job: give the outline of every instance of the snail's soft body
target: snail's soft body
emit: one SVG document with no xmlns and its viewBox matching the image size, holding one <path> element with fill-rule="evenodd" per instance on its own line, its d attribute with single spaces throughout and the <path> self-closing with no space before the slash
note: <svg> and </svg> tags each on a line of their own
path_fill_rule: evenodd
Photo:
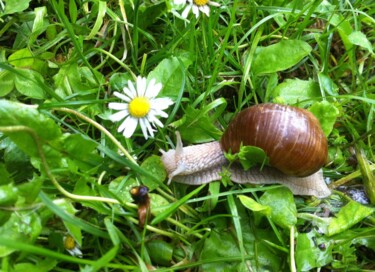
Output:
<svg viewBox="0 0 375 272">
<path fill-rule="evenodd" d="M 330 191 L 324 181 L 320 168 L 325 164 L 327 156 L 327 141 L 320 127 L 317 119 L 310 113 L 304 110 L 293 107 L 275 104 L 261 104 L 249 108 L 239 113 L 229 125 L 220 142 L 218 141 L 186 147 L 183 147 L 178 132 L 176 149 L 162 152 L 162 161 L 168 173 L 169 181 L 173 180 L 180 183 L 198 185 L 221 179 L 221 174 L 224 167 L 229 171 L 231 180 L 238 183 L 267 184 L 279 183 L 289 187 L 294 194 L 303 195 L 311 195 L 323 198 L 329 195 Z M 252 168 L 247 171 L 236 165 L 229 165 L 223 153 L 230 151 L 234 153 L 238 151 L 241 144 L 258 146 L 264 150 L 270 159 L 270 165 L 274 167 Z"/>
</svg>

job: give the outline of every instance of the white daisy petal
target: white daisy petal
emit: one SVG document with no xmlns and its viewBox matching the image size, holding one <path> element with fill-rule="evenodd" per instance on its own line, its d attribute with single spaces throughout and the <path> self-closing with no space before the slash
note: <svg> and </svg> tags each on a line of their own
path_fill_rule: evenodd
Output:
<svg viewBox="0 0 375 272">
<path fill-rule="evenodd" d="M 199 17 L 199 13 L 203 13 L 209 17 L 210 9 L 209 5 L 210 6 L 220 7 L 220 4 L 216 2 L 208 0 L 207 1 L 206 3 L 202 5 L 202 4 L 197 5 L 194 0 L 185 0 L 185 4 L 186 6 L 181 15 L 182 18 L 186 19 L 188 15 L 188 14 L 191 10 L 192 12 L 195 16 L 197 18 Z M 180 0 L 174 0 L 177 1 L 182 1 Z"/>
<path fill-rule="evenodd" d="M 163 123 L 158 119 L 154 116 L 156 115 L 151 115 L 149 119 L 150 119 L 150 122 L 154 123 L 156 125 L 162 128 L 164 127 Z"/>
<path fill-rule="evenodd" d="M 131 95 L 130 98 L 134 98 L 137 97 L 137 92 L 132 81 L 129 80 L 128 83 L 128 89 Z M 125 91 L 125 88 L 124 89 Z"/>
<path fill-rule="evenodd" d="M 186 4 L 186 0 L 174 0 L 174 4 L 177 5 L 179 5 Z"/>
<path fill-rule="evenodd" d="M 125 117 L 129 115 L 129 112 L 126 110 L 122 110 L 124 111 L 120 111 L 111 115 L 110 117 L 109 115 L 109 119 L 113 122 L 116 122 L 121 120 L 125 118 Z"/>
<path fill-rule="evenodd" d="M 122 103 L 112 102 L 108 104 L 108 108 L 116 110 L 127 110 L 128 108 L 128 104 L 126 103 Z"/>
<path fill-rule="evenodd" d="M 154 130 L 151 125 L 149 121 L 146 119 L 144 119 L 145 124 L 151 137 L 153 138 L 154 136 Z"/>
<path fill-rule="evenodd" d="M 200 6 L 199 10 L 204 13 L 207 15 L 205 16 L 209 16 L 210 9 L 208 5 L 206 5 L 201 7 Z"/>
<path fill-rule="evenodd" d="M 182 12 L 181 16 L 186 19 L 188 15 L 188 13 L 189 13 L 192 6 L 191 5 L 187 5 L 183 12 Z"/>
<path fill-rule="evenodd" d="M 199 10 L 198 6 L 194 5 L 193 4 L 192 8 L 193 15 L 194 13 L 197 19 L 199 15 Z"/>
<path fill-rule="evenodd" d="M 155 98 L 159 93 L 162 88 L 162 84 L 160 83 L 156 83 L 156 80 L 152 78 L 148 85 L 146 91 L 145 96 L 149 98 Z"/>
<path fill-rule="evenodd" d="M 151 105 L 151 108 L 161 110 L 168 108 L 171 105 L 175 103 L 169 98 L 157 98 L 150 101 Z"/>
<path fill-rule="evenodd" d="M 139 121 L 142 132 L 146 140 L 148 139 L 147 127 L 145 123 L 145 120 L 147 119 L 140 119 Z"/>
<path fill-rule="evenodd" d="M 209 5 L 217 7 L 220 7 L 220 4 L 216 2 L 210 1 L 209 0 Z"/>
<path fill-rule="evenodd" d="M 138 96 L 142 97 L 145 96 L 146 87 L 147 81 L 146 83 L 146 78 L 138 76 L 137 79 L 137 90 Z"/>
<path fill-rule="evenodd" d="M 121 99 L 127 102 L 130 102 L 131 99 L 127 96 L 118 92 L 114 92 L 113 95 L 116 96 L 116 97 Z"/>
<path fill-rule="evenodd" d="M 138 122 L 139 121 L 135 118 L 134 117 L 128 116 L 125 120 L 120 126 L 118 129 L 118 132 L 123 132 L 123 136 L 127 138 L 130 138 L 133 134 L 137 126 Z"/>
</svg>

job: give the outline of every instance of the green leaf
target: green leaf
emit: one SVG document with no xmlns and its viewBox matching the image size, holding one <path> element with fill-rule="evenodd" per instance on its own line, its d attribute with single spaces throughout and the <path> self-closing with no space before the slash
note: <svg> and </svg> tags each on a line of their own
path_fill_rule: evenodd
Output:
<svg viewBox="0 0 375 272">
<path fill-rule="evenodd" d="M 330 236 L 340 233 L 348 229 L 362 220 L 373 213 L 375 210 L 374 208 L 367 207 L 360 204 L 354 201 L 350 201 L 348 204 L 341 208 L 337 215 L 337 217 L 332 219 L 328 227 L 328 231 L 327 235 Z"/>
<path fill-rule="evenodd" d="M 10 64 L 16 67 L 30 67 L 32 66 L 34 62 L 34 58 L 31 52 L 28 48 L 26 48 L 18 50 L 12 54 L 8 57 L 8 60 Z"/>
<path fill-rule="evenodd" d="M 159 156 L 155 155 L 153 155 L 149 157 L 141 164 L 141 168 L 152 175 L 155 179 L 150 179 L 149 177 L 143 176 L 141 177 L 142 183 L 143 184 L 148 187 L 150 191 L 154 190 L 155 189 L 159 186 L 159 183 L 155 180 L 157 180 L 161 183 L 165 180 L 167 175 L 165 169 L 165 168 Z"/>
<path fill-rule="evenodd" d="M 244 169 L 247 170 L 254 166 L 259 165 L 264 165 L 269 163 L 269 159 L 263 149 L 253 146 L 241 146 L 238 155 L 239 160 Z"/>
<path fill-rule="evenodd" d="M 60 141 L 57 148 L 63 147 L 62 148 L 63 151 L 70 160 L 69 163 L 74 164 L 72 167 L 83 170 L 83 171 L 87 171 L 100 165 L 102 158 L 96 153 L 96 149 L 98 145 L 93 141 L 83 137 L 83 135 L 79 134 L 72 134 L 65 137 L 62 145 Z"/>
<path fill-rule="evenodd" d="M 325 135 L 327 136 L 331 133 L 336 122 L 336 120 L 339 114 L 339 110 L 332 104 L 327 101 L 323 101 L 321 102 L 317 102 L 312 105 L 309 109 L 319 121 Z"/>
<path fill-rule="evenodd" d="M 324 266 L 332 261 L 332 255 L 333 241 L 327 239 L 320 235 L 315 229 L 307 233 L 299 233 L 297 237 L 296 251 L 295 258 L 298 271 L 310 271 L 315 268 L 319 268 Z M 320 246 L 324 246 L 324 250 L 321 249 Z"/>
<path fill-rule="evenodd" d="M 4 14 L 11 14 L 24 11 L 26 9 L 29 7 L 29 2 L 32 0 L 6 0 L 5 3 L 6 3 L 5 8 Z"/>
<path fill-rule="evenodd" d="M 111 192 L 124 202 L 132 202 L 133 198 L 131 197 L 130 190 L 135 186 L 139 186 L 139 184 L 136 180 L 132 178 L 128 179 L 124 176 L 120 176 L 115 179 L 111 181 L 108 188 Z"/>
<path fill-rule="evenodd" d="M 19 211 L 16 213 L 12 213 L 10 218 L 0 229 L 0 237 L 6 237 L 16 242 L 23 242 L 30 243 L 34 241 L 38 236 L 41 232 L 42 228 L 41 222 L 38 214 L 34 212 L 26 211 Z M 0 246 L 0 257 L 4 257 L 10 254 L 16 250 L 5 246 Z"/>
<path fill-rule="evenodd" d="M 71 20 L 72 23 L 75 24 L 77 20 L 78 14 L 77 9 L 77 5 L 75 0 L 69 0 L 69 12 Z"/>
<path fill-rule="evenodd" d="M 41 99 L 45 98 L 45 94 L 44 90 L 39 84 L 39 82 L 44 83 L 44 79 L 39 73 L 32 70 L 18 70 L 18 72 L 15 76 L 15 86 L 18 91 L 22 94 L 28 97 L 37 99 Z"/>
<path fill-rule="evenodd" d="M 255 212 L 259 212 L 264 215 L 267 216 L 271 215 L 271 207 L 268 207 L 270 206 L 260 204 L 253 199 L 244 195 L 239 195 L 238 197 L 243 205 L 248 209 Z"/>
<path fill-rule="evenodd" d="M 298 106 L 303 107 L 311 104 L 315 100 L 321 98 L 320 88 L 318 84 L 312 80 L 288 79 L 286 79 L 283 83 L 279 84 L 274 90 L 272 95 L 275 101 L 281 102 L 287 104 L 298 104 Z"/>
<path fill-rule="evenodd" d="M 298 40 L 283 40 L 278 43 L 265 47 L 258 47 L 256 53 L 255 58 L 252 66 L 252 70 L 255 75 L 259 75 L 263 74 L 272 73 L 285 70 L 295 65 L 299 62 L 310 53 L 312 49 L 310 45 L 304 41 Z"/>
<path fill-rule="evenodd" d="M 337 86 L 331 78 L 326 74 L 322 72 L 321 71 L 318 75 L 319 84 L 322 91 L 331 96 L 335 96 L 338 95 L 338 90 L 339 90 Z"/>
<path fill-rule="evenodd" d="M 0 186 L 0 205 L 3 206 L 13 205 L 17 200 L 18 198 L 18 189 L 12 184 L 6 184 L 8 185 L 4 185 Z"/>
<path fill-rule="evenodd" d="M 164 212 L 168 207 L 170 203 L 165 198 L 158 194 L 149 193 L 150 200 L 151 206 L 151 213 L 155 216 L 156 216 Z"/>
<path fill-rule="evenodd" d="M 155 263 L 159 265 L 170 266 L 171 264 L 173 253 L 173 247 L 168 243 L 162 240 L 152 240 L 148 242 L 147 242 L 146 246 L 150 256 L 151 260 Z"/>
<path fill-rule="evenodd" d="M 0 97 L 4 96 L 11 92 L 14 88 L 15 84 L 14 85 L 15 78 L 15 74 L 12 73 L 7 70 L 4 70 L 0 71 Z"/>
<path fill-rule="evenodd" d="M 11 183 L 13 181 L 10 174 L 6 168 L 6 166 L 2 163 L 0 163 L 0 185 L 5 185 Z"/>
<path fill-rule="evenodd" d="M 162 83 L 163 87 L 158 96 L 161 97 L 168 97 L 172 99 L 172 100 L 176 100 L 178 96 L 184 82 L 184 71 L 187 67 L 182 64 L 177 57 L 170 57 L 172 58 L 165 59 L 158 64 L 153 71 L 148 74 L 147 79 L 149 82 L 153 78 L 155 78 L 157 83 Z"/>
<path fill-rule="evenodd" d="M 130 80 L 132 81 L 133 79 L 131 75 L 127 73 L 113 73 L 110 78 L 109 81 L 112 91 L 115 91 L 122 92 L 123 88 L 128 85 L 128 81 Z"/>
<path fill-rule="evenodd" d="M 373 47 L 371 43 L 368 39 L 365 34 L 360 31 L 353 31 L 348 37 L 349 40 L 352 44 L 357 45 L 367 50 L 373 54 L 374 54 L 373 49 Z"/>
<path fill-rule="evenodd" d="M 288 229 L 292 226 L 296 224 L 297 220 L 297 211 L 293 195 L 289 189 L 284 187 L 275 189 L 267 190 L 262 196 L 259 200 L 260 203 L 265 206 L 269 206 L 271 208 L 271 212 L 270 219 L 274 222 L 281 227 Z"/>
<path fill-rule="evenodd" d="M 25 126 L 33 129 L 42 140 L 47 141 L 51 141 L 61 136 L 60 127 L 51 119 L 42 114 L 35 108 L 19 103 L 4 100 L 0 100 L 0 126 Z M 35 140 L 28 132 L 18 131 L 11 133 L 5 133 L 17 144 L 20 149 L 30 156 L 39 156 L 36 147 Z"/>
<path fill-rule="evenodd" d="M 204 114 L 205 110 L 200 110 L 190 107 L 186 109 L 185 116 L 181 119 L 177 125 L 177 127 L 181 134 L 182 138 L 187 140 L 191 143 L 199 143 L 211 141 L 220 137 L 222 133 L 213 123 L 207 114 Z"/>
</svg>

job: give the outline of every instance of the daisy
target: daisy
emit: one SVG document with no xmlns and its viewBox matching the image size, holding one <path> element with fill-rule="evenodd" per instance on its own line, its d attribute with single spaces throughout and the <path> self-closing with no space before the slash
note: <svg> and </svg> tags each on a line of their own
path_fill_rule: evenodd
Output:
<svg viewBox="0 0 375 272">
<path fill-rule="evenodd" d="M 114 92 L 114 95 L 125 102 L 121 103 L 109 103 L 108 108 L 119 111 L 109 116 L 109 119 L 114 122 L 124 120 L 118 128 L 118 132 L 122 132 L 125 138 L 130 138 L 133 134 L 139 123 L 143 134 L 147 140 L 149 135 L 152 137 L 154 136 L 154 126 L 164 127 L 161 121 L 155 116 L 160 116 L 164 118 L 169 117 L 163 110 L 167 109 L 174 102 L 168 98 L 156 98 L 162 88 L 162 83 L 156 83 L 156 79 L 151 79 L 149 83 L 146 82 L 146 78 L 142 77 L 137 77 L 136 83 L 135 87 L 132 81 L 128 80 L 128 86 L 123 89 L 124 94 L 118 92 Z"/>
<path fill-rule="evenodd" d="M 67 234 L 67 235 L 63 237 L 64 248 L 73 256 L 82 258 L 82 252 L 78 244 L 73 237 L 69 234 Z"/>
<path fill-rule="evenodd" d="M 210 9 L 209 5 L 219 7 L 220 5 L 219 3 L 213 2 L 209 0 L 175 0 L 175 4 L 179 4 L 186 3 L 187 1 L 187 5 L 181 15 L 183 18 L 187 18 L 188 14 L 191 9 L 195 15 L 197 19 L 199 15 L 199 11 L 202 12 L 208 16 L 209 16 Z"/>
</svg>

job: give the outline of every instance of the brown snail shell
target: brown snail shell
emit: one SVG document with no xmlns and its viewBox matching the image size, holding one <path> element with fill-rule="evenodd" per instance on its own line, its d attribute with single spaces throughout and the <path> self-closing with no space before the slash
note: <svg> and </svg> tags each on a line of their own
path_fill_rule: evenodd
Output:
<svg viewBox="0 0 375 272">
<path fill-rule="evenodd" d="M 307 110 L 285 105 L 267 103 L 253 106 L 242 111 L 233 119 L 224 133 L 220 142 L 223 150 L 226 152 L 238 153 L 241 145 L 255 146 L 263 149 L 269 158 L 270 165 L 278 169 L 285 174 L 295 176 L 308 176 L 317 171 L 326 163 L 327 159 L 328 149 L 327 140 L 316 117 Z"/>
</svg>

